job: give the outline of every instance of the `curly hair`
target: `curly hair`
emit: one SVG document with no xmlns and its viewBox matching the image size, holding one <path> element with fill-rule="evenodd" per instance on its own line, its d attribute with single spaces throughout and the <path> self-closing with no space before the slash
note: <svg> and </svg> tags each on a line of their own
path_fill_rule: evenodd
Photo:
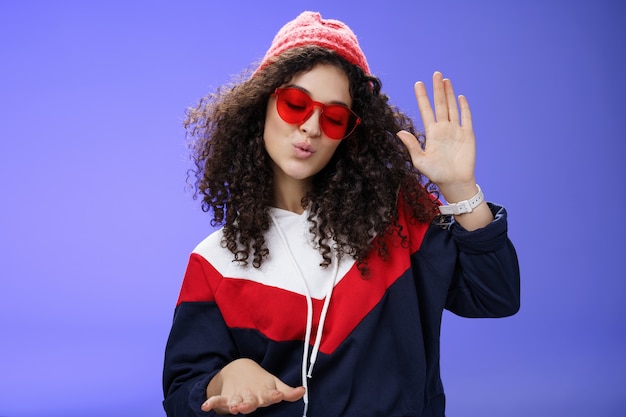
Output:
<svg viewBox="0 0 626 417">
<path fill-rule="evenodd" d="M 223 246 L 233 253 L 234 261 L 259 268 L 269 253 L 264 236 L 270 225 L 269 209 L 273 203 L 273 173 L 263 139 L 267 102 L 276 88 L 289 82 L 295 75 L 321 64 L 333 65 L 347 73 L 353 109 L 363 121 L 350 136 L 342 140 L 328 164 L 313 179 L 313 187 L 302 200 L 302 206 L 309 209 L 308 219 L 315 244 L 321 256 L 321 266 L 326 267 L 331 264 L 334 250 L 338 257 L 351 256 L 363 274 L 368 274 L 366 259 L 374 244 L 381 257 L 387 256 L 386 238 L 372 239 L 376 236 L 395 235 L 406 245 L 406 239 L 398 223 L 398 206 L 400 198 L 406 202 L 412 222 L 431 222 L 436 215 L 438 191 L 432 183 L 414 168 L 406 148 L 394 134 L 400 130 L 411 131 L 423 144 L 424 136 L 417 133 L 410 118 L 389 103 L 388 97 L 381 92 L 381 81 L 376 77 L 364 74 L 361 68 L 349 63 L 331 51 L 318 47 L 309 46 L 292 49 L 282 54 L 270 65 L 246 80 L 222 87 L 201 99 L 195 107 L 188 109 L 184 123 L 195 168 L 189 171 L 190 178 L 194 178 L 195 198 L 202 197 L 202 211 L 212 212 L 211 226 L 223 226 Z"/>
</svg>

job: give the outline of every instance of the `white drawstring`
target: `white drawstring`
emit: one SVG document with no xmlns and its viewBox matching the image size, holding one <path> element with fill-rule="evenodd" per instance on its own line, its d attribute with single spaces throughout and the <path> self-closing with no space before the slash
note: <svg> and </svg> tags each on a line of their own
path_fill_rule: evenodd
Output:
<svg viewBox="0 0 626 417">
<path fill-rule="evenodd" d="M 309 359 L 309 348 L 313 322 L 313 311 L 312 298 L 305 278 L 293 254 L 285 236 L 274 215 L 270 213 L 270 217 L 289 256 L 288 256 L 301 280 L 304 288 L 307 307 L 307 316 L 302 365 L 302 383 L 305 389 L 305 393 L 303 398 L 304 406 L 303 417 L 307 417 L 309 400 L 308 393 L 308 382 L 307 378 L 312 378 L 312 373 L 319 351 L 324 325 L 332 294 L 338 275 L 339 261 L 336 256 L 333 265 L 333 278 L 329 284 L 327 291 L 316 334 L 313 349 Z"/>
<path fill-rule="evenodd" d="M 313 349 L 311 355 L 309 369 L 307 374 L 308 378 L 312 378 L 312 373 L 317 357 L 321 343 L 322 335 L 328 309 L 338 274 L 338 265 L 339 261 L 335 259 L 333 270 L 333 278 L 330 284 L 326 294 L 325 300 L 320 317 L 320 320 L 318 325 L 318 329 L 316 333 L 316 338 Z"/>
</svg>

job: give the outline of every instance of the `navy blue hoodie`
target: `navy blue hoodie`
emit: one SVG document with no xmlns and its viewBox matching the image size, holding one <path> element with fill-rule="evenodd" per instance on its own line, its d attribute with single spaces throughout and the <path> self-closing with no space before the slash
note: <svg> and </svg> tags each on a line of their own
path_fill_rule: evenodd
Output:
<svg viewBox="0 0 626 417">
<path fill-rule="evenodd" d="M 404 244 L 387 235 L 389 252 L 387 259 L 380 259 L 374 249 L 367 261 L 371 276 L 363 278 L 351 259 L 334 260 L 336 269 L 319 267 L 321 258 L 307 237 L 306 212 L 301 215 L 272 208 L 273 225 L 266 235 L 270 256 L 259 269 L 242 266 L 232 261 L 233 255 L 220 245 L 221 229 L 215 232 L 196 247 L 191 255 L 180 293 L 166 350 L 164 372 L 164 407 L 169 417 L 214 416 L 200 410 L 208 383 L 221 368 L 237 358 L 251 358 L 291 387 L 307 384 L 308 417 L 444 417 L 445 397 L 440 375 L 440 327 L 444 308 L 463 317 L 505 317 L 519 310 L 519 268 L 515 250 L 507 236 L 507 214 L 503 208 L 490 204 L 495 220 L 484 228 L 469 232 L 453 221 L 449 227 L 409 222 L 401 208 L 399 221 L 408 239 Z M 259 409 L 249 416 L 293 417 L 302 415 L 305 403 L 301 401 L 285 402 Z M 311 379 L 302 381 L 303 358 L 316 356 Z M 307 326 L 307 315 L 312 313 L 312 323 L 308 326 L 311 336 L 307 352 L 303 352 Z M 320 326 L 320 318 L 326 298 L 329 302 L 326 318 Z M 333 286 L 332 293 L 327 292 L 328 282 Z M 319 339 L 319 347 L 313 347 L 314 339 Z"/>
</svg>

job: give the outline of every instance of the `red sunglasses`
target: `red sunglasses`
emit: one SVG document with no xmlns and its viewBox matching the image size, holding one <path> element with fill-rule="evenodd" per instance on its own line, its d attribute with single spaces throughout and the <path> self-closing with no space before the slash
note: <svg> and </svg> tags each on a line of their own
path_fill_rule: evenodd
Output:
<svg viewBox="0 0 626 417">
<path fill-rule="evenodd" d="M 340 140 L 349 136 L 356 128 L 360 124 L 361 120 L 353 111 L 344 105 L 336 104 L 327 105 L 319 102 L 313 101 L 307 93 L 297 88 L 289 87 L 291 88 L 277 88 L 273 94 L 276 98 L 276 105 L 277 111 L 282 120 L 290 124 L 296 124 L 300 125 L 310 118 L 314 111 L 315 107 L 321 107 L 321 112 L 319 120 L 321 129 L 325 135 L 331 139 Z"/>
</svg>

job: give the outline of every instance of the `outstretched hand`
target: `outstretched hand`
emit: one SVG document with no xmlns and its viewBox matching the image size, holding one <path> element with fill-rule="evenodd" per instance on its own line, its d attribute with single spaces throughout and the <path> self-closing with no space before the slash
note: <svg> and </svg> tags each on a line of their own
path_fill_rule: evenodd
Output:
<svg viewBox="0 0 626 417">
<path fill-rule="evenodd" d="M 413 135 L 405 131 L 398 132 L 398 136 L 408 149 L 415 167 L 439 187 L 447 198 L 452 197 L 447 195 L 446 190 L 453 194 L 455 188 L 471 188 L 470 197 L 475 193 L 475 181 L 474 177 L 475 159 L 475 139 L 468 100 L 463 96 L 458 96 L 458 104 L 450 79 L 444 79 L 440 72 L 435 72 L 433 76 L 433 97 L 434 111 L 430 103 L 424 83 L 420 81 L 415 84 L 414 88 L 418 106 L 424 126 L 426 139 L 424 150 Z"/>
<path fill-rule="evenodd" d="M 478 191 L 475 178 L 476 146 L 469 103 L 463 95 L 458 96 L 458 103 L 450 79 L 444 79 L 440 72 L 434 72 L 433 77 L 433 97 L 434 111 L 428 97 L 424 83 L 420 81 L 415 84 L 414 89 L 425 132 L 425 143 L 423 148 L 415 136 L 406 131 L 401 131 L 396 134 L 407 148 L 411 157 L 413 165 L 432 182 L 437 185 L 446 201 L 454 203 L 469 199 Z M 481 204 L 474 212 L 457 217 L 457 221 L 468 230 L 474 230 L 487 225 L 494 218 L 485 204 Z"/>
<path fill-rule="evenodd" d="M 224 367 L 211 381 L 207 388 L 207 400 L 200 408 L 206 412 L 213 410 L 220 415 L 237 414 L 248 414 L 260 407 L 264 407 L 284 401 L 294 402 L 302 398 L 305 392 L 304 387 L 290 387 L 268 372 L 255 362 L 249 359 L 237 359 Z"/>
</svg>

